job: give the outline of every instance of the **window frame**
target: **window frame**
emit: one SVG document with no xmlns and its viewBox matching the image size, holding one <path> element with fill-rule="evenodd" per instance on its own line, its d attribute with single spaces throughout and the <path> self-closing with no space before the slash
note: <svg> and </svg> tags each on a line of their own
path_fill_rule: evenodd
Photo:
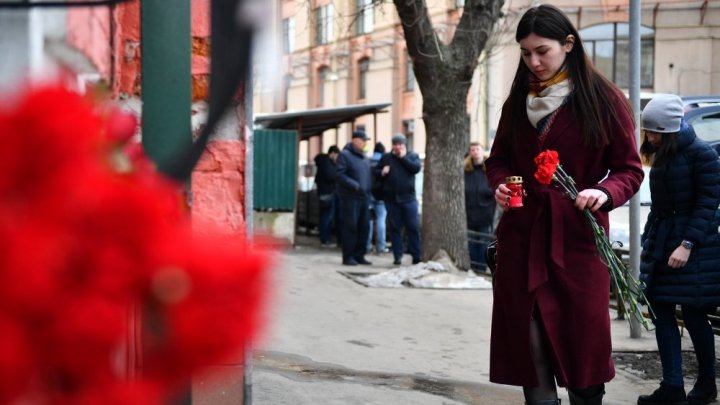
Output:
<svg viewBox="0 0 720 405">
<path fill-rule="evenodd" d="M 315 39 L 316 45 L 323 45 L 331 43 L 334 40 L 332 23 L 333 19 L 333 9 L 331 3 L 326 5 L 320 6 L 315 9 Z"/>
<path fill-rule="evenodd" d="M 415 78 L 413 62 L 411 57 L 409 53 L 405 52 L 405 81 L 404 92 L 414 92 L 415 88 Z"/>
<path fill-rule="evenodd" d="M 317 81 L 317 92 L 316 105 L 319 107 L 323 107 L 325 103 L 325 89 L 328 79 L 330 72 L 330 68 L 327 66 L 322 66 L 318 68 L 317 73 L 318 80 Z"/>
<path fill-rule="evenodd" d="M 366 99 L 367 95 L 367 75 L 369 71 L 370 61 L 370 57 L 364 57 L 359 59 L 357 63 L 358 67 L 358 99 Z"/>
<path fill-rule="evenodd" d="M 374 4 L 372 0 L 356 0 L 356 11 L 357 15 L 356 22 L 356 34 L 361 35 L 368 34 L 372 32 L 374 28 Z"/>
<path fill-rule="evenodd" d="M 293 15 L 282 20 L 283 42 L 283 51 L 285 55 L 290 54 L 294 52 L 295 44 L 295 19 Z"/>
<path fill-rule="evenodd" d="M 621 88 L 627 88 L 629 84 L 629 69 L 618 69 L 629 64 L 629 52 L 619 52 L 619 49 L 629 49 L 629 24 L 625 22 L 607 22 L 584 27 L 579 32 L 585 47 L 585 51 L 595 67 L 610 80 Z M 641 63 L 641 88 L 654 88 L 655 42 L 655 30 L 647 26 L 641 26 L 641 61 L 646 61 Z M 604 36 L 600 33 L 593 33 L 605 29 L 610 29 L 610 34 Z M 607 55 L 603 58 L 603 49 Z"/>
</svg>

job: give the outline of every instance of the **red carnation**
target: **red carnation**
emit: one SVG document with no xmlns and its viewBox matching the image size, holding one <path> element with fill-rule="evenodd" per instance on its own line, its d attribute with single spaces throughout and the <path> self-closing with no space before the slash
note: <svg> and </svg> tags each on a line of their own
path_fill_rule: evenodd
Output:
<svg viewBox="0 0 720 405">
<path fill-rule="evenodd" d="M 539 183 L 545 185 L 549 185 L 552 181 L 556 170 L 559 163 L 559 159 L 557 151 L 551 150 L 545 150 L 535 157 L 534 161 L 538 168 L 534 176 Z"/>
</svg>

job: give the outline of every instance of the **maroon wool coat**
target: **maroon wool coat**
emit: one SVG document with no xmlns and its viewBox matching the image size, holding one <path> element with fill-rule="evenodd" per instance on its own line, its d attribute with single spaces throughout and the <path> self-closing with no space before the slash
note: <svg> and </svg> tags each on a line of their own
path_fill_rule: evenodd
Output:
<svg viewBox="0 0 720 405">
<path fill-rule="evenodd" d="M 498 244 L 491 338 L 490 382 L 523 386 L 537 386 L 537 379 L 532 360 L 529 338 L 529 328 L 533 307 L 537 304 L 551 347 L 551 355 L 558 384 L 563 387 L 582 388 L 610 381 L 615 375 L 611 354 L 609 303 L 610 279 L 607 266 L 601 262 L 590 226 L 582 214 L 558 188 L 540 185 L 534 178 L 536 168 L 533 159 L 541 150 L 536 131 L 525 114 L 520 118 L 518 142 L 506 150 L 501 146 L 504 133 L 500 129 L 487 162 L 487 174 L 494 190 L 504 182 L 507 176 L 522 176 L 527 195 L 524 199 L 524 207 L 503 213 L 497 229 Z M 580 140 L 581 130 L 569 106 L 565 105 L 559 112 L 542 148 L 557 150 L 562 167 L 575 180 L 578 190 L 595 187 L 604 188 L 612 197 L 612 209 L 623 204 L 636 193 L 644 176 L 634 134 L 634 121 L 631 115 L 624 113 L 619 122 L 609 123 L 612 131 L 610 144 L 600 148 L 585 147 Z M 597 211 L 596 217 L 607 233 L 609 213 Z M 616 93 L 617 103 L 622 103 L 621 94 Z"/>
</svg>

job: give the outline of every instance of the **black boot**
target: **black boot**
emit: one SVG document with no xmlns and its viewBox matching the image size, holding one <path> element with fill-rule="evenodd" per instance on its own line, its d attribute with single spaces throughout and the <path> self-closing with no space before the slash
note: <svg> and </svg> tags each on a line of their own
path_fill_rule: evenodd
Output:
<svg viewBox="0 0 720 405">
<path fill-rule="evenodd" d="M 692 390 L 688 393 L 687 398 L 689 405 L 704 405 L 713 402 L 717 397 L 717 389 L 714 378 L 710 379 L 699 379 L 696 382 Z"/>
<path fill-rule="evenodd" d="M 602 405 L 602 401 L 605 393 L 604 384 L 591 387 L 588 389 L 578 390 L 568 389 L 568 393 L 570 401 L 570 405 Z"/>
<path fill-rule="evenodd" d="M 561 403 L 561 399 L 557 399 L 553 400 L 541 400 L 531 401 L 524 403 L 527 405 L 560 405 Z"/>
<path fill-rule="evenodd" d="M 688 405 L 688 403 L 685 392 L 684 387 L 680 386 L 673 386 L 661 382 L 659 388 L 650 395 L 640 395 L 637 402 L 638 405 Z"/>
</svg>

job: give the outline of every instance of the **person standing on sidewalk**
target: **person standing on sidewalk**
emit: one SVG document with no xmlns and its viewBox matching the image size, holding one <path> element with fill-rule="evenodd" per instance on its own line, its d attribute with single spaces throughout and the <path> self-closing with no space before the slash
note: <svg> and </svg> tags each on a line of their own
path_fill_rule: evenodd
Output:
<svg viewBox="0 0 720 405">
<path fill-rule="evenodd" d="M 336 198 L 335 193 L 336 165 L 337 158 L 340 152 L 336 145 L 333 145 L 328 148 L 327 154 L 318 154 L 314 159 L 317 170 L 315 180 L 319 202 L 320 213 L 319 224 L 319 235 L 322 246 L 332 246 L 332 241 L 333 219 L 335 215 L 336 206 L 335 202 Z"/>
<path fill-rule="evenodd" d="M 368 252 L 372 251 L 373 241 L 373 230 L 375 230 L 375 245 L 377 254 L 385 253 L 389 252 L 386 246 L 386 221 L 387 213 L 384 201 L 384 195 L 382 195 L 382 176 L 379 164 L 380 159 L 385 152 L 385 146 L 380 142 L 375 144 L 372 157 L 370 159 L 370 164 L 372 176 L 372 190 L 370 198 L 371 219 L 369 223 L 369 229 L 367 247 Z"/>
<path fill-rule="evenodd" d="M 369 230 L 369 203 L 371 184 L 371 175 L 369 161 L 365 155 L 364 148 L 369 138 L 363 130 L 357 130 L 352 133 L 351 142 L 344 147 L 337 159 L 337 191 L 340 201 L 340 209 L 342 220 L 341 241 L 343 265 L 353 266 L 360 264 L 368 265 L 373 264 L 365 258 L 366 246 Z"/>
<path fill-rule="evenodd" d="M 465 205 L 468 231 L 469 251 L 472 270 L 478 274 L 486 271 L 485 251 L 489 242 L 485 239 L 491 234 L 496 204 L 493 191 L 487 178 L 482 145 L 476 141 L 469 145 L 469 152 L 464 161 L 464 169 Z"/>
<path fill-rule="evenodd" d="M 421 260 L 420 235 L 419 212 L 415 189 L 415 176 L 421 169 L 421 164 L 418 154 L 407 150 L 407 138 L 402 134 L 396 134 L 391 138 L 392 148 L 391 153 L 386 153 L 380 160 L 381 173 L 383 177 L 385 202 L 391 229 L 391 239 L 395 265 L 400 265 L 404 251 L 402 229 L 406 229 L 408 240 L 408 250 L 412 257 L 412 263 L 417 265 Z"/>
<path fill-rule="evenodd" d="M 646 106 L 641 115 L 643 141 L 640 151 L 645 162 L 652 165 L 650 173 L 651 208 L 642 237 L 641 278 L 647 286 L 646 295 L 656 317 L 653 321 L 663 372 L 659 388 L 649 395 L 641 395 L 638 399 L 639 405 L 682 404 L 708 404 L 717 398 L 715 347 L 715 339 L 707 313 L 713 313 L 720 304 L 720 240 L 717 210 L 720 203 L 720 162 L 714 149 L 696 136 L 692 126 L 683 121 L 683 102 L 677 95 L 656 95 Z M 675 314 L 676 304 L 681 306 L 683 322 L 691 337 L 698 366 L 698 376 L 693 388 L 686 396 L 682 368 L 681 341 Z"/>
<path fill-rule="evenodd" d="M 623 93 L 592 66 L 578 32 L 564 13 L 555 6 L 544 4 L 527 10 L 518 23 L 515 38 L 519 45 L 521 55 L 510 93 L 503 106 L 495 140 L 486 163 L 488 177 L 495 192 L 495 199 L 504 211 L 497 227 L 497 264 L 494 280 L 490 360 L 490 382 L 522 386 L 527 404 L 559 404 L 556 384 L 568 389 L 571 405 L 602 404 L 604 384 L 614 377 L 609 307 L 610 275 L 598 252 L 592 230 L 582 212 L 587 208 L 607 232 L 609 222 L 608 211 L 623 204 L 637 192 L 644 175 L 635 137 L 633 112 Z M 563 168 L 575 181 L 579 192 L 575 200 L 570 200 L 560 188 L 543 186 L 533 177 L 537 169 L 534 159 L 540 152 L 549 149 L 557 152 Z M 509 210 L 510 191 L 505 182 L 510 176 L 521 176 L 526 194 L 521 208 Z"/>
</svg>

